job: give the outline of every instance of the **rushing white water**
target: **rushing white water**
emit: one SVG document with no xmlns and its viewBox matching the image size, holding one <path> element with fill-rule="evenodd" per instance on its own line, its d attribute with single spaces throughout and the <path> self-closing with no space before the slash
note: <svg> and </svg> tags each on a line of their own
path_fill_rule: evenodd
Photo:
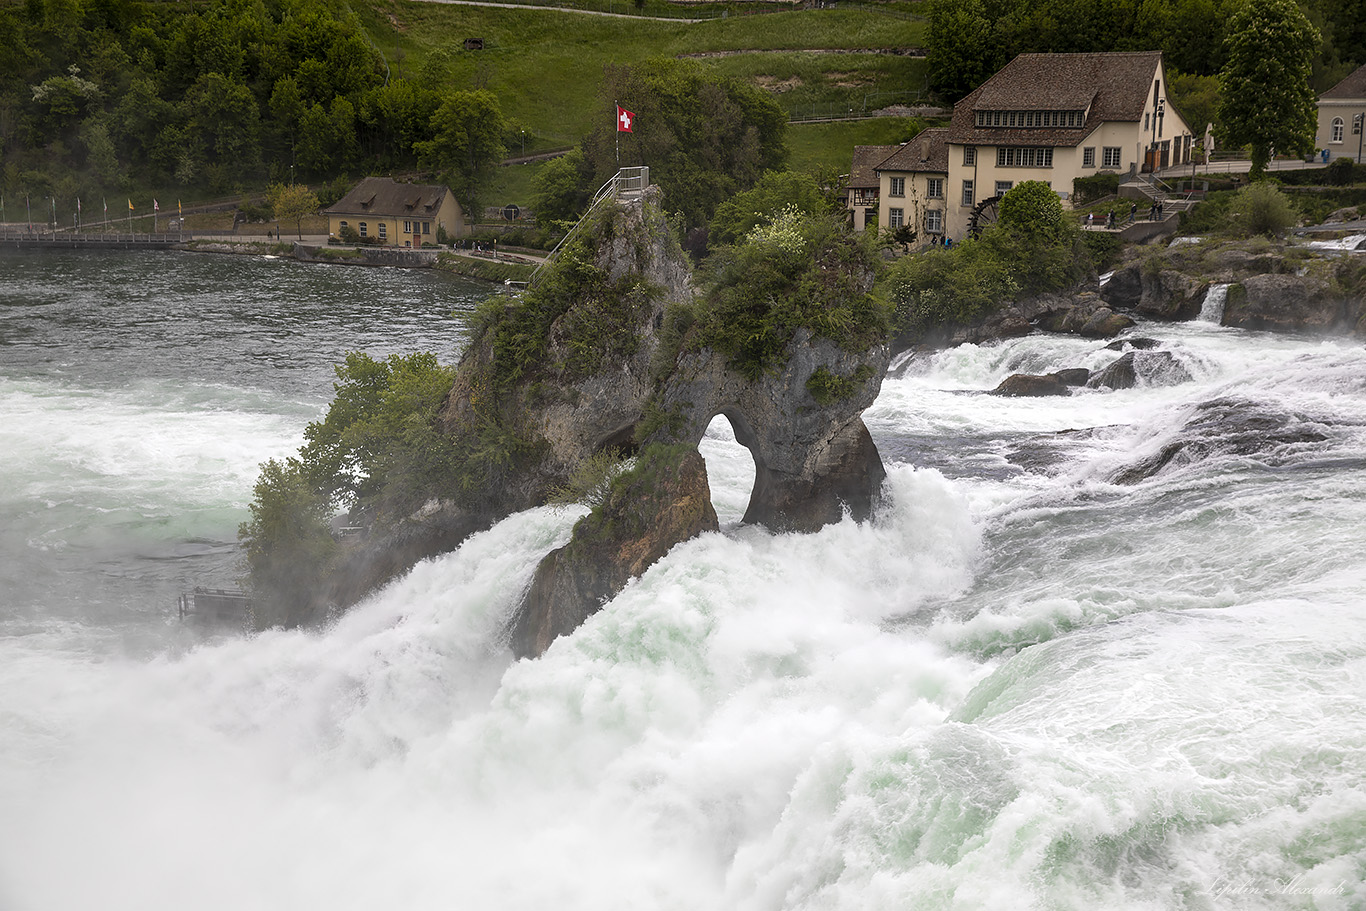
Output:
<svg viewBox="0 0 1366 911">
<path fill-rule="evenodd" d="M 1330 251 L 1347 252 L 1359 250 L 1366 239 L 1366 234 L 1354 234 L 1331 240 L 1310 241 L 1307 246 L 1311 249 L 1319 251 Z"/>
<path fill-rule="evenodd" d="M 28 603 L 0 605 L 0 908 L 15 911 L 83 909 L 545 909 L 1355 909 L 1366 905 L 1366 461 L 1366 355 L 1359 345 L 1247 333 L 1198 324 L 1139 327 L 1186 367 L 1192 382 L 1050 399 L 984 396 L 1006 374 L 1104 365 L 1121 353 L 1079 338 L 1042 336 L 906 359 L 866 418 L 890 471 L 878 521 L 839 524 L 812 535 L 775 535 L 740 525 L 753 465 L 721 420 L 703 448 L 724 530 L 682 544 L 541 660 L 513 662 L 502 642 L 506 621 L 541 555 L 566 540 L 579 512 L 521 512 L 387 587 L 325 630 L 187 640 L 165 607 L 136 609 L 139 648 L 109 634 L 106 614 L 30 588 Z M 36 365 L 0 375 L 5 413 L 25 415 L 0 433 L 6 510 L 26 509 L 24 541 L 4 544 L 45 579 L 81 574 L 81 542 L 108 507 L 116 534 L 142 536 L 170 564 L 190 534 L 240 521 L 257 461 L 290 448 L 314 410 L 243 387 L 186 381 L 181 393 L 62 385 Z M 118 547 L 85 545 L 108 564 L 86 573 L 139 575 L 143 562 Z M 1126 471 L 1183 440 L 1190 445 L 1147 477 L 1118 484 Z M 1240 415 L 1267 438 L 1263 445 L 1237 445 L 1220 435 Z M 1218 402 L 1230 402 L 1224 424 L 1203 420 Z M 158 448 L 177 433 L 200 444 Z"/>
<path fill-rule="evenodd" d="M 1204 322 L 1209 322 L 1217 324 L 1221 323 L 1227 298 L 1228 283 L 1211 283 L 1208 289 L 1199 314 L 1198 319 Z"/>
</svg>

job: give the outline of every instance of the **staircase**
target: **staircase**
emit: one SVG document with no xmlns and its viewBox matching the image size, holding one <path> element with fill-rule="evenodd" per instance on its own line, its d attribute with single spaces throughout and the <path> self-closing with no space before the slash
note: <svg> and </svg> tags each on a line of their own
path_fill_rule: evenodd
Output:
<svg viewBox="0 0 1366 911">
<path fill-rule="evenodd" d="M 638 199 L 649 185 L 649 168 L 645 166 L 621 168 L 596 192 L 584 213 L 571 229 L 565 234 L 534 272 L 526 284 L 527 288 L 534 286 L 542 272 L 550 265 L 561 248 L 571 239 L 597 208 L 607 199 L 622 200 Z"/>
<path fill-rule="evenodd" d="M 1179 193 L 1155 174 L 1148 173 L 1126 182 L 1121 186 L 1136 189 L 1151 203 L 1162 206 L 1163 216 L 1187 211 L 1200 201 L 1195 191 Z"/>
</svg>

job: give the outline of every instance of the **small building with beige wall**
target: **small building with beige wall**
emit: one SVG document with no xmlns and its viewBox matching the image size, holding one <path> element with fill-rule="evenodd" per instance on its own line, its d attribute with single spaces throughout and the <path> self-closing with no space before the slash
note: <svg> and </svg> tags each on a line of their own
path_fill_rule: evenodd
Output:
<svg viewBox="0 0 1366 911">
<path fill-rule="evenodd" d="M 450 188 L 440 185 L 423 185 L 399 182 L 389 178 L 366 177 L 335 204 L 323 210 L 329 221 L 329 241 L 341 241 L 343 229 L 354 230 L 363 242 L 400 247 L 420 247 L 425 243 L 435 243 L 438 231 L 443 228 L 449 237 L 463 236 L 468 232 L 461 208 Z"/>
</svg>

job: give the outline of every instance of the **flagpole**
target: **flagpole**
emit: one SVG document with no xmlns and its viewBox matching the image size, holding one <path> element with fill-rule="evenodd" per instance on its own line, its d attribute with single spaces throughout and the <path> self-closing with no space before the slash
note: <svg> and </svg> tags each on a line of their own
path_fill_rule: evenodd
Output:
<svg viewBox="0 0 1366 911">
<path fill-rule="evenodd" d="M 619 143 L 621 130 L 619 116 L 620 106 L 618 101 L 614 100 L 614 111 L 615 115 L 618 119 L 615 125 L 615 144 L 616 148 L 615 153 L 616 165 L 619 171 L 620 164 L 619 153 Z"/>
</svg>

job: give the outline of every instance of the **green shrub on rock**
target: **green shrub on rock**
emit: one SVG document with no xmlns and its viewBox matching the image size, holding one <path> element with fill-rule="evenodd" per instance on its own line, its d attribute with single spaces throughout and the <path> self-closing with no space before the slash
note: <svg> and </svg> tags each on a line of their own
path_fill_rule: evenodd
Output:
<svg viewBox="0 0 1366 911">
<path fill-rule="evenodd" d="M 694 344 L 711 346 L 728 355 L 732 366 L 751 380 L 782 367 L 786 349 L 798 330 L 805 327 L 813 336 L 828 338 L 846 350 L 861 351 L 884 340 L 891 324 L 889 304 L 869 293 L 879 265 L 871 235 L 850 233 L 830 217 L 808 216 L 791 207 L 751 231 L 740 244 L 713 254 L 710 287 L 699 308 Z"/>
<path fill-rule="evenodd" d="M 1279 236 L 1296 223 L 1298 215 L 1292 201 L 1271 181 L 1256 181 L 1239 191 L 1230 205 L 1230 222 L 1241 234 L 1252 235 Z"/>
</svg>

